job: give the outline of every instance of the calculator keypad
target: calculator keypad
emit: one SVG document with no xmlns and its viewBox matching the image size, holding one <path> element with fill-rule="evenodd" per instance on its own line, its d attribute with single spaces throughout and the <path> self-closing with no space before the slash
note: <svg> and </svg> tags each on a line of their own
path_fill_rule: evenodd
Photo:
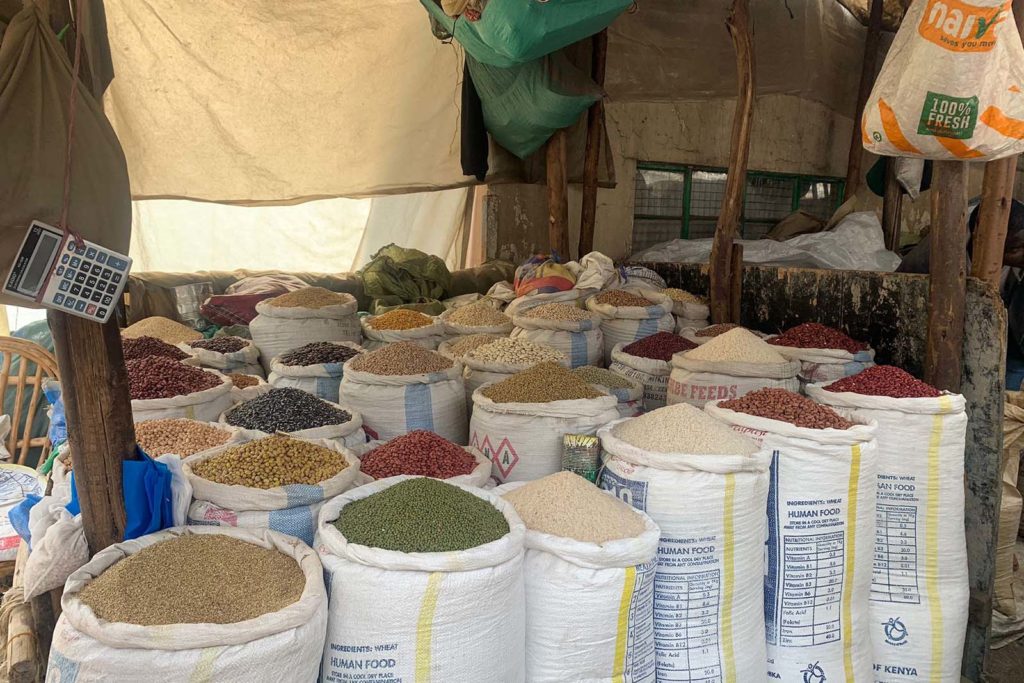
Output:
<svg viewBox="0 0 1024 683">
<path fill-rule="evenodd" d="M 127 261 L 95 247 L 78 247 L 69 242 L 66 253 L 61 256 L 59 268 L 54 271 L 54 275 L 58 282 L 57 288 L 58 292 L 53 298 L 54 305 L 101 318 L 105 317 L 114 302 L 114 296 L 129 265 Z"/>
</svg>

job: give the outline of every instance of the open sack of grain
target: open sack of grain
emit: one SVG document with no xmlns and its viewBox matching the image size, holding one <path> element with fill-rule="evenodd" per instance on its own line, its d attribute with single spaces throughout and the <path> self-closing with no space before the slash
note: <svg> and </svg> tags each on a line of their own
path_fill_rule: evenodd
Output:
<svg viewBox="0 0 1024 683">
<path fill-rule="evenodd" d="M 444 326 L 446 336 L 460 336 L 476 334 L 492 334 L 502 336 L 508 335 L 513 328 L 512 319 L 495 307 L 490 299 L 483 299 L 463 306 L 445 311 L 438 317 Z"/>
<path fill-rule="evenodd" d="M 513 505 L 526 526 L 524 575 L 526 595 L 526 679 L 534 683 L 560 683 L 564 681 L 619 680 L 635 683 L 655 682 L 653 591 L 659 528 L 646 514 L 638 511 L 574 473 L 560 472 L 532 482 L 509 483 L 494 490 Z"/>
<path fill-rule="evenodd" d="M 800 387 L 798 376 L 800 362 L 786 358 L 756 335 L 743 328 L 734 328 L 713 338 L 697 348 L 674 355 L 667 390 L 667 404 L 683 402 L 700 407 L 713 400 L 736 398 L 761 388 L 772 387 L 798 391 Z"/>
<path fill-rule="evenodd" d="M 267 392 L 247 401 L 237 404 L 221 415 L 219 421 L 245 431 L 250 439 L 280 432 L 301 439 L 327 439 L 343 447 L 354 448 L 366 443 L 366 435 L 363 429 L 363 418 L 359 412 L 332 402 L 322 400 L 306 392 L 293 388 L 273 388 Z"/>
<path fill-rule="evenodd" d="M 768 504 L 768 537 L 764 605 L 769 678 L 800 681 L 810 663 L 849 681 L 873 680 L 871 631 L 880 627 L 871 621 L 869 608 L 875 540 L 875 490 L 878 467 L 877 422 L 854 415 L 851 421 L 797 393 L 768 387 L 734 400 L 711 402 L 705 407 L 708 414 L 756 441 L 772 458 L 771 489 Z"/>
<path fill-rule="evenodd" d="M 675 332 L 679 335 L 683 329 L 699 329 L 709 324 L 710 310 L 705 297 L 701 297 L 681 289 L 675 288 L 666 288 L 660 292 L 669 297 L 672 302 L 672 311 L 675 318 Z"/>
<path fill-rule="evenodd" d="M 589 310 L 601 316 L 600 326 L 603 337 L 603 356 L 605 365 L 609 362 L 613 348 L 618 344 L 627 344 L 644 338 L 661 331 L 671 332 L 676 324 L 672 315 L 672 302 L 669 297 L 657 291 L 649 289 L 637 289 L 633 291 L 613 289 L 595 295 L 587 299 L 586 305 Z"/>
<path fill-rule="evenodd" d="M 293 387 L 308 392 L 319 398 L 330 401 L 337 401 L 339 394 L 339 389 L 343 374 L 343 364 L 363 351 L 362 347 L 352 342 L 314 342 L 289 351 L 273 359 L 271 363 L 271 372 L 267 380 L 273 387 Z"/>
<path fill-rule="evenodd" d="M 364 480 L 374 480 L 403 475 L 431 477 L 444 480 L 449 483 L 485 487 L 491 479 L 491 460 L 475 449 L 455 444 L 431 432 L 418 430 L 394 438 L 386 442 L 372 442 L 360 459 L 360 473 Z"/>
<path fill-rule="evenodd" d="M 150 356 L 126 361 L 133 420 L 137 422 L 154 419 L 183 417 L 205 422 L 216 421 L 220 414 L 231 405 L 232 381 L 215 370 L 206 370 L 163 356 Z"/>
<path fill-rule="evenodd" d="M 660 332 L 628 344 L 617 344 L 612 350 L 609 370 L 626 377 L 640 382 L 644 386 L 643 403 L 644 410 L 649 411 L 666 405 L 668 381 L 672 370 L 672 359 L 675 354 L 695 348 L 695 344 L 678 335 L 668 332 Z"/>
<path fill-rule="evenodd" d="M 259 361 L 260 350 L 251 340 L 232 336 L 222 336 L 196 340 L 179 343 L 178 347 L 187 353 L 198 362 L 201 367 L 212 368 L 227 374 L 236 373 L 263 376 L 265 371 Z"/>
<path fill-rule="evenodd" d="M 853 339 L 841 331 L 818 323 L 803 323 L 769 339 L 768 343 L 786 358 L 800 361 L 801 366 L 799 377 L 802 383 L 818 383 L 834 381 L 858 373 L 874 364 L 874 350 L 866 343 Z"/>
<path fill-rule="evenodd" d="M 568 367 L 569 361 L 565 354 L 555 348 L 534 342 L 524 338 L 505 338 L 475 348 L 462 356 L 468 410 L 472 411 L 472 393 L 482 385 L 502 380 L 542 362 L 553 362 Z"/>
<path fill-rule="evenodd" d="M 558 349 L 569 358 L 570 367 L 578 367 L 584 365 L 604 366 L 603 351 L 603 335 L 600 328 L 601 320 L 599 315 L 567 303 L 549 303 L 527 309 L 513 316 L 514 328 L 510 336 L 514 338 L 521 338 Z"/>
<path fill-rule="evenodd" d="M 377 315 L 363 317 L 360 322 L 365 339 L 363 346 L 369 350 L 377 349 L 390 343 L 401 342 L 410 342 L 427 349 L 434 350 L 446 339 L 445 324 L 438 318 L 413 310 L 399 308 Z"/>
<path fill-rule="evenodd" d="M 188 510 L 188 524 L 196 524 L 269 529 L 296 537 L 308 544 L 313 544 L 318 511 L 323 502 L 360 483 L 359 475 L 360 462 L 353 453 L 328 440 L 304 440 L 282 435 L 272 435 L 239 444 L 227 445 L 196 454 L 186 459 L 183 468 L 193 490 L 193 501 Z"/>
<path fill-rule="evenodd" d="M 617 401 L 616 409 L 620 417 L 633 417 L 644 413 L 643 399 L 644 393 L 644 385 L 639 381 L 616 373 L 609 369 L 592 366 L 581 366 L 573 369 L 573 373 L 589 384 L 615 397 Z"/>
<path fill-rule="evenodd" d="M 244 402 L 261 395 L 269 392 L 273 387 L 260 375 L 233 372 L 227 374 L 232 383 L 232 387 L 230 393 L 232 404 Z"/>
<path fill-rule="evenodd" d="M 874 572 L 869 603 L 874 664 L 877 668 L 916 670 L 918 679 L 958 680 L 969 609 L 963 477 L 968 416 L 964 396 L 942 392 L 893 366 L 874 366 L 856 375 L 832 383 L 806 386 L 807 396 L 849 418 L 877 422 L 877 485 L 863 491 L 877 500 Z"/>
<path fill-rule="evenodd" d="M 340 390 L 340 401 L 363 414 L 365 428 L 373 439 L 385 440 L 419 429 L 431 431 L 455 443 L 465 443 L 467 428 L 465 391 L 461 364 L 411 342 L 396 342 L 356 357 L 346 363 Z"/>
<path fill-rule="evenodd" d="M 693 406 L 681 404 L 655 410 L 640 417 L 612 422 L 598 431 L 605 454 L 600 486 L 649 516 L 661 528 L 654 591 L 654 634 L 659 678 L 689 680 L 693 664 L 713 680 L 756 681 L 765 680 L 765 652 L 763 586 L 765 517 L 769 486 L 769 455 L 749 439 L 716 422 Z M 679 633 L 695 631 L 694 637 L 680 638 Z"/>
<path fill-rule="evenodd" d="M 62 613 L 54 630 L 46 680 L 61 681 L 144 681 L 237 680 L 315 681 L 322 655 L 327 621 L 327 602 L 321 564 L 313 550 L 295 539 L 267 530 L 192 527 L 170 529 L 111 546 L 99 552 L 81 569 L 70 576 L 61 599 Z"/>
<path fill-rule="evenodd" d="M 474 392 L 469 444 L 490 458 L 493 464 L 492 476 L 500 482 L 527 481 L 560 471 L 564 434 L 593 434 L 601 426 L 617 418 L 616 398 L 590 385 L 561 365 L 549 362 L 536 365 L 507 379 L 483 386 Z"/>
<path fill-rule="evenodd" d="M 348 681 L 359 662 L 380 660 L 394 680 L 411 681 L 421 678 L 439 681 L 524 681 L 524 622 L 523 547 L 524 527 L 511 504 L 489 491 L 427 478 L 399 476 L 373 482 L 349 491 L 325 503 L 320 512 L 316 543 L 330 587 L 330 615 L 321 669 L 322 680 Z"/>
<path fill-rule="evenodd" d="M 272 359 L 292 349 L 317 341 L 347 341 L 359 343 L 361 339 L 360 325 L 356 315 L 358 305 L 356 300 L 351 294 L 334 292 L 318 287 L 307 287 L 259 302 L 256 306 L 257 316 L 251 321 L 249 326 L 253 341 L 260 350 L 260 360 L 265 370 L 269 372 Z"/>
</svg>

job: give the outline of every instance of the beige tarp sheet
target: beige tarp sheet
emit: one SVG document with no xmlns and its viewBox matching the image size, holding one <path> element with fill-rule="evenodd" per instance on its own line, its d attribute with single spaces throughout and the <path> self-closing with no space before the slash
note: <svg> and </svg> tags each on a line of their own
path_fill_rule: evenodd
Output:
<svg viewBox="0 0 1024 683">
<path fill-rule="evenodd" d="M 33 218 L 56 224 L 62 204 L 67 126 L 67 106 L 71 85 L 71 68 L 63 48 L 34 5 L 15 14 L 6 27 L 0 17 L 0 188 L 0 275 L 5 278 L 16 250 Z M 84 87 L 79 87 L 72 170 L 69 224 L 86 238 L 123 252 L 128 250 L 131 216 L 127 172 L 119 144 L 99 106 Z M 0 303 L 25 305 L 22 300 L 0 297 Z"/>
</svg>

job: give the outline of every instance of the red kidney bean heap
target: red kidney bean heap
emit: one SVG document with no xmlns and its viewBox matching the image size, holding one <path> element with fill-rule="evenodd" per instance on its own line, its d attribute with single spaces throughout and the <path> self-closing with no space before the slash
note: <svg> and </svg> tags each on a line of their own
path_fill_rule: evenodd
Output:
<svg viewBox="0 0 1024 683">
<path fill-rule="evenodd" d="M 809 322 L 798 325 L 769 340 L 769 344 L 799 348 L 838 349 L 854 354 L 867 348 L 867 344 L 853 339 L 840 330 L 818 323 Z"/>
<path fill-rule="evenodd" d="M 843 418 L 830 408 L 788 390 L 776 388 L 763 388 L 739 398 L 718 403 L 719 407 L 760 417 L 782 421 L 804 428 L 817 429 L 848 429 L 855 424 Z"/>
<path fill-rule="evenodd" d="M 133 338 L 122 338 L 122 347 L 125 361 L 155 356 L 166 357 L 176 361 L 188 358 L 188 354 L 173 345 L 151 336 L 142 336 Z"/>
<path fill-rule="evenodd" d="M 825 390 L 835 392 L 850 392 L 865 395 L 899 398 L 931 398 L 941 396 L 940 390 L 914 377 L 909 373 L 895 366 L 877 365 L 866 369 L 857 374 L 843 378 L 824 387 Z"/>
<path fill-rule="evenodd" d="M 208 350 L 224 354 L 237 352 L 250 345 L 250 341 L 239 337 L 229 336 L 222 336 L 188 342 L 190 347 Z"/>
<path fill-rule="evenodd" d="M 423 430 L 417 430 L 395 438 L 369 452 L 362 458 L 360 468 L 361 472 L 378 479 L 399 475 L 416 475 L 444 479 L 468 474 L 474 470 L 477 465 L 475 458 L 463 448 L 431 432 Z"/>
<path fill-rule="evenodd" d="M 696 348 L 696 344 L 678 335 L 663 331 L 646 337 L 623 347 L 622 351 L 630 355 L 662 361 L 670 361 L 675 353 Z"/>
<path fill-rule="evenodd" d="M 130 399 L 135 400 L 142 400 L 166 398 L 193 393 L 219 386 L 223 381 L 220 376 L 193 366 L 186 365 L 176 360 L 161 356 L 151 356 L 125 362 L 129 379 Z"/>
</svg>

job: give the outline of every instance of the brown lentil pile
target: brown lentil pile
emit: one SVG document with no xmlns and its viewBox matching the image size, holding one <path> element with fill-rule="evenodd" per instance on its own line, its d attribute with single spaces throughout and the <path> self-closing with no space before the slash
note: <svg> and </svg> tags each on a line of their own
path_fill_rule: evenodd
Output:
<svg viewBox="0 0 1024 683">
<path fill-rule="evenodd" d="M 165 398 L 189 394 L 219 386 L 223 382 L 219 375 L 161 356 L 150 356 L 143 358 L 127 361 L 126 365 L 129 382 L 130 396 L 132 400 L 143 400 Z"/>
<path fill-rule="evenodd" d="M 676 288 L 667 288 L 662 290 L 662 294 L 666 295 L 675 302 L 697 304 L 706 304 L 707 300 L 703 297 L 698 296 L 684 290 Z"/>
<path fill-rule="evenodd" d="M 189 347 L 208 350 L 224 354 L 237 352 L 245 348 L 252 343 L 248 340 L 233 336 L 221 336 L 189 342 Z"/>
<path fill-rule="evenodd" d="M 160 356 L 169 358 L 176 361 L 183 360 L 190 355 L 173 345 L 151 336 L 141 336 L 132 338 L 122 338 L 123 355 L 125 360 L 135 360 L 151 356 Z"/>
<path fill-rule="evenodd" d="M 471 327 L 496 327 L 511 324 L 511 318 L 496 309 L 487 302 L 478 302 L 456 309 L 446 317 L 447 321 L 454 324 Z"/>
<path fill-rule="evenodd" d="M 189 534 L 151 545 L 116 563 L 87 585 L 79 594 L 80 600 L 102 620 L 148 626 L 171 624 L 211 623 L 220 624 L 236 623 L 281 610 L 299 600 L 305 586 L 305 577 L 296 560 L 275 549 L 269 549 L 220 534 Z"/>
<path fill-rule="evenodd" d="M 693 333 L 698 337 L 715 337 L 741 326 L 735 323 L 720 323 L 703 328 Z"/>
<path fill-rule="evenodd" d="M 942 392 L 931 385 L 919 380 L 900 368 L 887 365 L 877 365 L 866 369 L 854 375 L 843 378 L 824 387 L 825 390 L 833 392 L 850 392 L 865 395 L 899 398 L 933 398 L 941 396 Z"/>
<path fill-rule="evenodd" d="M 646 298 L 623 290 L 610 290 L 601 293 L 596 296 L 596 301 L 601 304 L 609 305 L 617 307 L 644 307 L 651 306 L 652 302 Z"/>
<path fill-rule="evenodd" d="M 360 354 L 351 366 L 353 370 L 379 375 L 405 375 L 422 374 L 446 370 L 453 367 L 453 361 L 436 352 L 421 347 L 412 342 L 396 342 L 368 353 Z"/>
<path fill-rule="evenodd" d="M 611 389 L 621 389 L 632 388 L 633 386 L 627 379 L 616 373 L 609 370 L 592 366 L 580 366 L 571 371 L 589 384 L 595 384 L 607 387 Z"/>
<path fill-rule="evenodd" d="M 855 425 L 837 414 L 834 410 L 788 390 L 776 388 L 764 388 L 748 394 L 740 398 L 721 402 L 719 407 L 765 418 L 787 422 L 798 427 L 813 429 L 848 429 Z"/>
<path fill-rule="evenodd" d="M 591 319 L 591 313 L 573 305 L 561 303 L 549 303 L 530 308 L 521 314 L 521 317 L 577 322 Z"/>
<path fill-rule="evenodd" d="M 593 399 L 605 395 L 590 386 L 585 380 L 559 364 L 552 362 L 541 363 L 498 382 L 482 390 L 482 394 L 497 403 L 544 403 L 561 400 Z"/>
<path fill-rule="evenodd" d="M 811 322 L 798 325 L 769 340 L 769 344 L 798 348 L 837 349 L 853 354 L 866 349 L 868 344 L 853 339 L 843 332 L 837 329 L 818 323 Z"/>
<path fill-rule="evenodd" d="M 329 306 L 348 304 L 356 301 L 351 294 L 333 292 L 321 287 L 311 286 L 289 292 L 279 296 L 265 300 L 267 304 L 277 307 L 297 307 L 313 309 L 317 309 Z"/>
<path fill-rule="evenodd" d="M 295 484 L 315 485 L 333 477 L 349 466 L 345 457 L 337 451 L 309 442 L 282 435 L 273 435 L 240 445 L 227 448 L 222 452 L 193 465 L 192 469 L 196 476 L 221 484 L 266 489 Z"/>
<path fill-rule="evenodd" d="M 378 330 L 388 330 L 392 331 L 413 329 L 427 326 L 433 324 L 434 319 L 422 313 L 408 309 L 395 309 L 372 318 L 368 323 L 372 328 Z"/>
<path fill-rule="evenodd" d="M 132 338 L 142 336 L 149 336 L 158 338 L 170 344 L 177 344 L 204 338 L 202 334 L 187 326 L 167 318 L 159 316 L 152 316 L 139 321 L 122 330 L 122 337 Z"/>
<path fill-rule="evenodd" d="M 386 443 L 373 449 L 362 457 L 360 469 L 362 473 L 377 479 L 400 475 L 414 475 L 445 479 L 471 473 L 477 466 L 476 459 L 463 448 L 432 432 L 421 430 L 417 430 L 392 439 Z"/>
<path fill-rule="evenodd" d="M 314 342 L 282 354 L 277 360 L 282 364 L 288 366 L 305 366 L 332 363 L 343 363 L 357 355 L 360 351 L 344 345 L 327 342 Z"/>
<path fill-rule="evenodd" d="M 185 418 L 151 420 L 135 424 L 136 440 L 145 452 L 153 458 L 170 453 L 177 454 L 183 458 L 226 443 L 233 435 L 229 431 L 194 420 Z"/>
<path fill-rule="evenodd" d="M 244 388 L 257 385 L 260 381 L 259 377 L 242 373 L 231 373 L 228 375 L 231 380 L 235 388 Z"/>
<path fill-rule="evenodd" d="M 475 334 L 462 337 L 449 343 L 447 347 L 447 352 L 456 358 L 460 358 L 479 347 L 502 338 L 498 335 L 484 334 Z"/>
</svg>

